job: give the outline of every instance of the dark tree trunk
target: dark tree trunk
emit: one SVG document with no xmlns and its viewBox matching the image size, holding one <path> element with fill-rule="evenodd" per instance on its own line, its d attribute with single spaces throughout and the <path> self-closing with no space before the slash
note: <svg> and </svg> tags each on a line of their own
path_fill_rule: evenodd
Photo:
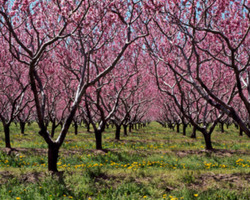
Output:
<svg viewBox="0 0 250 200">
<path fill-rule="evenodd" d="M 21 121 L 18 123 L 20 124 L 21 134 L 24 134 L 25 128 L 26 123 Z"/>
<path fill-rule="evenodd" d="M 125 136 L 128 136 L 127 131 L 127 125 L 123 125 L 124 133 Z"/>
<path fill-rule="evenodd" d="M 177 128 L 177 133 L 181 132 L 180 131 L 179 129 L 180 127 L 179 123 L 176 124 Z"/>
<path fill-rule="evenodd" d="M 77 121 L 74 121 L 74 127 L 75 135 L 79 134 L 78 133 L 78 126 Z"/>
<path fill-rule="evenodd" d="M 132 125 L 132 130 L 136 129 L 135 128 L 135 125 L 133 123 Z"/>
<path fill-rule="evenodd" d="M 133 125 L 129 124 L 129 131 L 131 134 L 132 130 L 132 126 Z"/>
<path fill-rule="evenodd" d="M 239 127 L 237 123 L 234 123 L 235 126 L 238 130 Z"/>
<path fill-rule="evenodd" d="M 87 128 L 87 132 L 90 132 L 90 123 L 86 123 Z"/>
<path fill-rule="evenodd" d="M 239 136 L 243 136 L 243 131 L 241 127 L 239 131 Z"/>
<path fill-rule="evenodd" d="M 193 130 L 193 131 L 191 135 L 191 138 L 196 138 L 196 127 L 194 125 Z"/>
<path fill-rule="evenodd" d="M 120 125 L 116 125 L 116 129 L 115 138 L 116 140 L 120 140 L 120 134 L 121 126 Z"/>
<path fill-rule="evenodd" d="M 10 124 L 6 124 L 8 125 L 4 125 L 5 140 L 5 147 L 7 148 L 11 148 L 10 139 Z"/>
<path fill-rule="evenodd" d="M 107 123 L 106 128 L 109 129 L 109 124 L 108 125 Z"/>
<path fill-rule="evenodd" d="M 48 151 L 48 170 L 54 172 L 58 172 L 57 168 L 57 164 L 59 152 L 59 146 L 55 144 L 51 144 L 47 147 L 49 148 Z"/>
<path fill-rule="evenodd" d="M 183 123 L 183 134 L 185 137 L 186 133 L 187 124 Z"/>
<path fill-rule="evenodd" d="M 101 150 L 102 148 L 102 131 L 98 130 L 96 130 L 95 133 L 96 145 L 96 149 L 97 149 Z"/>
<path fill-rule="evenodd" d="M 224 123 L 222 122 L 221 124 L 220 122 L 221 132 L 224 133 Z"/>
<path fill-rule="evenodd" d="M 45 123 L 46 130 L 48 128 L 49 124 L 49 120 L 46 120 Z"/>
<path fill-rule="evenodd" d="M 203 133 L 205 141 L 206 146 L 206 150 L 212 150 L 213 149 L 211 139 L 211 134 L 205 133 Z"/>
<path fill-rule="evenodd" d="M 174 130 L 174 127 L 172 123 L 169 123 L 168 125 L 168 129 L 169 128 L 172 130 Z"/>
</svg>

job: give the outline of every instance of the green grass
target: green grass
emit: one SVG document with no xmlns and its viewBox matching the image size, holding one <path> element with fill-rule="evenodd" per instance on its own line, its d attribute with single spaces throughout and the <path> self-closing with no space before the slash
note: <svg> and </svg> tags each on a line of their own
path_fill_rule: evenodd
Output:
<svg viewBox="0 0 250 200">
<path fill-rule="evenodd" d="M 197 132 L 197 139 L 191 139 L 189 136 L 192 130 L 188 127 L 186 136 L 169 129 L 165 129 L 156 123 L 152 123 L 148 126 L 131 133 L 125 138 L 122 134 L 121 141 L 114 140 L 115 134 L 114 129 L 110 128 L 103 135 L 103 146 L 107 151 L 95 151 L 95 141 L 93 132 L 87 133 L 85 127 L 79 127 L 79 133 L 76 137 L 72 126 L 65 142 L 60 150 L 58 164 L 58 169 L 64 173 L 60 176 L 52 175 L 47 171 L 47 145 L 39 135 L 37 126 L 34 122 L 31 126 L 27 126 L 25 135 L 20 134 L 19 126 L 11 125 L 11 145 L 18 150 L 9 155 L 0 150 L 0 199 L 71 199 L 97 199 L 101 200 L 130 199 L 200 199 L 250 199 L 250 155 L 249 151 L 250 147 L 248 136 L 239 137 L 237 129 L 233 126 L 221 133 L 218 126 L 212 136 L 213 145 L 216 151 L 212 152 L 204 151 L 204 141 L 201 134 Z M 4 147 L 3 129 L 0 124 L 0 147 Z"/>
</svg>

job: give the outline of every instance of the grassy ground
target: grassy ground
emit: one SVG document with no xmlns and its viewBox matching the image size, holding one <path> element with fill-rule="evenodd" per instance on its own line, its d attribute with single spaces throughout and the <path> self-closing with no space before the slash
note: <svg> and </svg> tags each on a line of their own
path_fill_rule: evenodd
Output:
<svg viewBox="0 0 250 200">
<path fill-rule="evenodd" d="M 239 137 L 238 132 L 233 126 L 221 133 L 218 127 L 212 137 L 213 145 L 216 150 L 212 152 L 204 151 L 204 143 L 202 135 L 198 133 L 197 139 L 189 138 L 192 129 L 188 128 L 187 137 L 168 129 L 164 129 L 156 123 L 152 123 L 147 127 L 134 132 L 118 141 L 114 140 L 114 130 L 110 128 L 103 135 L 103 146 L 107 151 L 95 151 L 94 134 L 86 132 L 84 127 L 79 128 L 79 134 L 75 137 L 72 127 L 60 152 L 60 157 L 58 162 L 59 170 L 64 172 L 59 175 L 51 175 L 47 170 L 47 145 L 37 133 L 39 129 L 35 123 L 27 127 L 25 136 L 20 134 L 19 128 L 13 125 L 11 129 L 12 146 L 17 149 L 9 155 L 4 148 L 0 148 L 0 199 L 23 199 L 27 200 L 60 199 L 82 199 L 86 200 L 97 199 L 101 200 L 134 199 L 198 199 L 202 200 L 209 199 L 250 199 L 250 144 L 247 136 Z M 0 147 L 4 147 L 2 126 L 0 126 Z"/>
</svg>

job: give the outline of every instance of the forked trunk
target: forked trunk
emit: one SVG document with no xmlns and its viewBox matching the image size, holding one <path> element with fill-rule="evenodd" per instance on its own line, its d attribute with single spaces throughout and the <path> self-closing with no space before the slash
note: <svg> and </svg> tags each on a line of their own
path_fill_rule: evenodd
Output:
<svg viewBox="0 0 250 200">
<path fill-rule="evenodd" d="M 59 152 L 59 146 L 55 144 L 50 144 L 48 147 L 48 170 L 54 172 L 58 172 L 57 168 L 57 164 Z"/>
<path fill-rule="evenodd" d="M 6 125 L 4 125 L 5 140 L 5 147 L 7 148 L 11 148 L 10 139 L 10 125 L 8 124 Z"/>
</svg>

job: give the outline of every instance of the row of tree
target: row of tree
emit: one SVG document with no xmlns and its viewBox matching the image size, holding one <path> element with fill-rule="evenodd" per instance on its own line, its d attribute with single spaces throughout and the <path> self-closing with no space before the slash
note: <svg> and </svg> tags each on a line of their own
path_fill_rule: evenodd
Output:
<svg viewBox="0 0 250 200">
<path fill-rule="evenodd" d="M 211 135 L 216 125 L 225 121 L 236 123 L 245 134 L 250 136 L 249 120 L 250 106 L 249 26 L 249 1 L 195 0 L 168 1 L 140 0 L 125 1 L 119 0 L 91 0 L 58 1 L 22 0 L 10 1 L 0 0 L 0 42 L 1 46 L 0 55 L 0 118 L 4 128 L 6 147 L 11 147 L 9 128 L 12 122 L 19 121 L 23 130 L 28 121 L 37 121 L 40 129 L 39 133 L 48 145 L 48 169 L 57 172 L 57 162 L 59 150 L 65 139 L 71 124 L 74 123 L 76 134 L 79 122 L 84 122 L 87 126 L 92 125 L 95 133 L 97 149 L 102 149 L 102 133 L 111 122 L 116 126 L 116 139 L 120 139 L 120 130 L 123 125 L 126 135 L 127 127 L 133 124 L 155 120 L 170 126 L 183 124 L 184 132 L 188 123 L 203 134 L 206 144 L 206 149 L 212 149 Z M 56 139 L 55 130 L 58 126 L 62 129 Z M 52 129 L 48 130 L 48 122 L 52 123 Z"/>
</svg>

